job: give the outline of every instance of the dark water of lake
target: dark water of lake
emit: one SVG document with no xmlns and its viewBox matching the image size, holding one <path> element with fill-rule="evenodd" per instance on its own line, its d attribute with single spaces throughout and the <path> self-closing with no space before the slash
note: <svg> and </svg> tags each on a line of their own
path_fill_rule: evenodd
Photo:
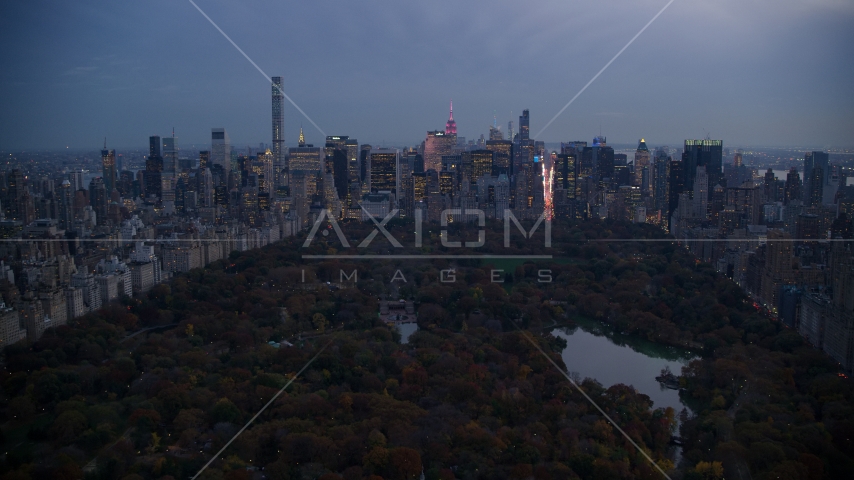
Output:
<svg viewBox="0 0 854 480">
<path fill-rule="evenodd" d="M 410 336 L 418 330 L 418 327 L 416 323 L 411 323 L 407 324 L 396 325 L 401 335 L 401 341 L 400 339 L 401 344 L 407 344 Z"/>
<path fill-rule="evenodd" d="M 653 403 L 653 408 L 672 407 L 675 411 L 677 422 L 683 407 L 691 410 L 680 398 L 677 390 L 667 389 L 654 379 L 667 366 L 675 375 L 680 375 L 682 367 L 698 356 L 689 351 L 662 345 L 641 338 L 611 332 L 610 328 L 592 320 L 578 319 L 576 327 L 559 327 L 552 330 L 552 334 L 567 341 L 567 346 L 562 353 L 562 357 L 569 372 L 578 372 L 581 378 L 589 377 L 595 379 L 606 388 L 619 383 L 632 386 L 641 393 L 649 396 Z M 401 334 L 401 343 L 407 343 L 410 336 L 418 330 L 417 324 L 405 324 L 397 326 Z M 681 449 L 675 447 L 672 451 L 674 461 L 678 462 L 681 457 Z M 678 436 L 678 427 L 674 434 Z"/>
<path fill-rule="evenodd" d="M 632 386 L 640 392 L 650 397 L 654 403 L 653 408 L 664 407 L 673 407 L 677 414 L 686 406 L 679 398 L 678 391 L 665 388 L 654 379 L 667 366 L 674 374 L 679 375 L 682 367 L 695 357 L 691 352 L 658 344 L 632 336 L 610 333 L 608 328 L 594 321 L 579 320 L 579 327 L 554 329 L 551 333 L 566 340 L 568 345 L 562 353 L 562 357 L 569 372 L 578 372 L 582 378 L 588 377 L 596 379 L 606 388 L 617 383 L 621 383 Z"/>
<path fill-rule="evenodd" d="M 610 329 L 595 321 L 580 319 L 577 327 L 563 327 L 552 330 L 552 334 L 566 340 L 567 346 L 561 354 L 568 372 L 578 372 L 581 378 L 589 377 L 595 379 L 606 388 L 619 383 L 632 386 L 639 392 L 648 396 L 653 402 L 653 408 L 672 407 L 675 411 L 677 423 L 681 411 L 686 407 L 690 415 L 691 410 L 680 398 L 677 390 L 667 389 L 655 379 L 666 366 L 676 375 L 680 375 L 682 366 L 686 365 L 697 356 L 689 351 L 657 344 L 638 337 L 613 333 Z M 681 459 L 681 447 L 673 447 L 671 451 L 672 458 L 677 464 Z M 678 424 L 674 434 L 678 436 Z"/>
</svg>

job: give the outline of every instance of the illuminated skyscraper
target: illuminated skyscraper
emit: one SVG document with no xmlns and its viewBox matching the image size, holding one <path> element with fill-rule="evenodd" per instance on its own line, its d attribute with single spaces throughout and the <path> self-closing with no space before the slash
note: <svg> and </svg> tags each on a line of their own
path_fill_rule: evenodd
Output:
<svg viewBox="0 0 854 480">
<path fill-rule="evenodd" d="M 445 130 L 428 131 L 427 136 L 423 144 L 424 170 L 434 169 L 437 172 L 441 170 L 441 162 L 442 156 L 452 154 L 457 142 L 456 123 L 453 118 L 452 101 L 449 119 L 446 123 Z"/>
<path fill-rule="evenodd" d="M 105 138 L 104 148 L 101 152 L 103 172 L 104 184 L 107 192 L 111 192 L 116 186 L 117 175 L 116 164 L 116 154 L 115 150 L 106 150 L 106 140 Z"/>
<path fill-rule="evenodd" d="M 360 171 L 359 162 L 359 145 L 357 139 L 347 138 L 344 146 L 347 152 L 348 170 L 348 181 L 352 183 L 353 182 L 358 181 Z"/>
<path fill-rule="evenodd" d="M 511 162 L 513 155 L 513 144 L 511 141 L 498 139 L 499 140 L 490 140 L 486 142 L 486 150 L 493 152 L 493 168 L 492 175 L 497 177 L 499 175 L 503 173 L 509 176 L 511 172 Z"/>
<path fill-rule="evenodd" d="M 586 171 L 591 171 L 593 175 L 597 180 L 601 181 L 606 178 L 611 179 L 614 175 L 614 151 L 612 147 L 608 146 L 604 136 L 598 136 L 593 139 L 592 147 L 585 146 L 582 150 L 582 168 Z"/>
<path fill-rule="evenodd" d="M 416 206 L 420 202 L 425 202 L 428 196 L 427 175 L 425 172 L 417 172 L 412 174 L 413 182 L 413 201 Z"/>
<path fill-rule="evenodd" d="M 474 183 L 475 182 L 482 177 L 492 175 L 493 169 L 493 153 L 488 150 L 474 150 L 476 151 L 469 152 L 471 165 L 472 165 L 472 174 L 470 181 Z"/>
<path fill-rule="evenodd" d="M 199 151 L 199 170 L 203 170 L 206 168 L 210 168 L 210 151 Z"/>
<path fill-rule="evenodd" d="M 637 149 L 634 156 L 634 172 L 632 185 L 636 186 L 643 187 L 642 177 L 644 168 L 650 169 L 650 152 L 646 144 L 644 139 L 640 139 Z M 641 188 L 641 195 L 645 197 L 650 195 L 648 189 Z"/>
<path fill-rule="evenodd" d="M 284 142 L 284 121 L 283 112 L 284 108 L 282 90 L 282 76 L 272 77 L 272 133 L 273 147 L 272 151 L 274 164 L 283 165 L 285 153 Z"/>
<path fill-rule="evenodd" d="M 576 180 L 576 154 L 559 154 L 553 169 L 554 170 L 553 185 L 555 189 L 560 188 L 568 191 L 570 199 L 575 196 Z"/>
<path fill-rule="evenodd" d="M 529 120 L 529 110 L 525 109 L 523 112 L 522 116 L 519 117 L 519 137 L 521 141 L 529 140 L 530 136 Z"/>
<path fill-rule="evenodd" d="M 555 216 L 558 218 L 573 218 L 575 215 L 575 205 L 574 201 L 576 197 L 577 184 L 576 157 L 576 153 L 563 153 L 556 156 L 556 160 L 553 166 L 552 191 L 552 202 Z"/>
<path fill-rule="evenodd" d="M 289 172 L 292 173 L 298 171 L 315 176 L 321 171 L 322 159 L 322 153 L 321 148 L 315 147 L 311 144 L 306 144 L 301 128 L 299 147 L 289 149 Z"/>
<path fill-rule="evenodd" d="M 441 171 L 441 160 L 443 155 L 449 155 L 453 153 L 453 149 L 456 143 L 456 134 L 449 135 L 442 131 L 428 131 L 424 146 L 424 170 L 431 170 Z"/>
<path fill-rule="evenodd" d="M 453 104 L 451 100 L 450 107 L 450 112 L 449 119 L 446 123 L 445 134 L 450 135 L 457 136 L 457 130 L 456 123 L 453 117 Z"/>
<path fill-rule="evenodd" d="M 395 149 L 374 149 L 370 151 L 369 159 L 370 181 L 370 188 L 371 192 L 389 191 L 393 192 L 397 192 L 397 177 L 398 151 Z"/>
</svg>

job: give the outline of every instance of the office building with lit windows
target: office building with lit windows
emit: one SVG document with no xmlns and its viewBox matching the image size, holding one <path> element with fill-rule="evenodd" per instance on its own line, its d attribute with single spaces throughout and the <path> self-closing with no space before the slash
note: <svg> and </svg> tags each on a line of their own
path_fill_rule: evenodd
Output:
<svg viewBox="0 0 854 480">
<path fill-rule="evenodd" d="M 397 192 L 397 175 L 398 151 L 395 149 L 371 149 L 369 157 L 370 183 L 370 191 L 375 192 L 386 191 L 393 192 Z"/>
<path fill-rule="evenodd" d="M 513 143 L 508 140 L 502 140 L 488 140 L 485 144 L 485 150 L 491 151 L 493 155 L 492 175 L 497 177 L 501 174 L 505 174 L 509 176 L 511 174 L 511 170 L 513 154 Z"/>
</svg>

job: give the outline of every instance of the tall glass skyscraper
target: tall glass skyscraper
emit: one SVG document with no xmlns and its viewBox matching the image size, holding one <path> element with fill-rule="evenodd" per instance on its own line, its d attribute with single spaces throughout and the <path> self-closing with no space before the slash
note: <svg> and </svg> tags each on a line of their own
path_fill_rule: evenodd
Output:
<svg viewBox="0 0 854 480">
<path fill-rule="evenodd" d="M 224 128 L 212 128 L 211 141 L 211 147 L 210 161 L 212 165 L 220 165 L 225 173 L 231 171 L 231 161 L 230 140 Z"/>
<path fill-rule="evenodd" d="M 723 180 L 722 169 L 722 140 L 716 140 L 705 139 L 701 140 L 685 140 L 682 158 L 684 167 L 683 176 L 685 191 L 694 191 L 694 181 L 698 166 L 705 166 L 708 177 L 709 187 L 708 192 L 710 193 L 715 185 L 721 184 Z"/>
<path fill-rule="evenodd" d="M 163 137 L 163 173 L 169 176 L 174 176 L 178 170 L 177 159 L 177 151 L 176 138 L 173 131 L 172 137 Z"/>
<path fill-rule="evenodd" d="M 145 197 L 153 196 L 159 198 L 162 196 L 162 182 L 163 160 L 161 153 L 161 138 L 158 136 L 150 136 L 150 150 L 148 158 L 146 160 L 146 166 L 144 174 L 144 183 L 143 188 Z"/>
<path fill-rule="evenodd" d="M 150 146 L 149 157 L 161 157 L 161 147 L 160 140 L 161 140 L 160 136 L 150 136 Z"/>
<path fill-rule="evenodd" d="M 528 140 L 530 132 L 529 125 L 530 118 L 529 117 L 529 110 L 525 109 L 522 114 L 519 118 L 519 138 L 521 141 Z"/>
<path fill-rule="evenodd" d="M 666 214 L 668 210 L 668 202 L 669 170 L 671 159 L 666 150 L 659 149 L 655 152 L 654 175 L 654 207 L 656 211 L 660 211 Z"/>
<path fill-rule="evenodd" d="M 111 192 L 116 186 L 117 175 L 116 166 L 116 154 L 115 150 L 106 150 L 106 140 L 105 143 L 105 148 L 101 151 L 103 171 L 104 184 L 107 192 Z"/>
<path fill-rule="evenodd" d="M 632 185 L 641 187 L 642 196 L 646 197 L 650 195 L 648 182 L 646 186 L 644 186 L 642 179 L 644 168 L 650 169 L 650 159 L 651 155 L 644 139 L 640 139 L 638 146 L 634 155 L 633 168 L 634 166 L 634 177 L 632 183 Z"/>
<path fill-rule="evenodd" d="M 272 77 L 272 124 L 273 158 L 274 164 L 284 165 L 285 148 L 284 147 L 284 127 L 283 112 L 284 108 L 283 103 L 282 78 L 281 76 Z"/>
<path fill-rule="evenodd" d="M 821 190 L 828 182 L 830 169 L 829 160 L 829 153 L 818 151 L 813 151 L 805 153 L 804 166 L 804 173 L 803 184 L 804 188 L 803 197 L 805 201 L 812 197 L 813 184 L 818 185 Z M 821 169 L 821 178 L 813 182 L 814 172 L 815 169 Z M 821 198 L 821 193 L 819 193 L 817 198 Z"/>
</svg>

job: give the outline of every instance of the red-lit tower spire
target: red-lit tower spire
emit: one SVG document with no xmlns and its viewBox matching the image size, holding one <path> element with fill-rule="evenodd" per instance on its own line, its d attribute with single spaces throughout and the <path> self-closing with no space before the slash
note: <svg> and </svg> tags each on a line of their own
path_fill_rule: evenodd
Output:
<svg viewBox="0 0 854 480">
<path fill-rule="evenodd" d="M 456 135 L 457 133 L 456 123 L 453 117 L 453 104 L 451 99 L 450 106 L 450 115 L 449 119 L 446 123 L 446 127 L 445 132 L 446 135 L 452 135 L 450 134 Z"/>
</svg>

